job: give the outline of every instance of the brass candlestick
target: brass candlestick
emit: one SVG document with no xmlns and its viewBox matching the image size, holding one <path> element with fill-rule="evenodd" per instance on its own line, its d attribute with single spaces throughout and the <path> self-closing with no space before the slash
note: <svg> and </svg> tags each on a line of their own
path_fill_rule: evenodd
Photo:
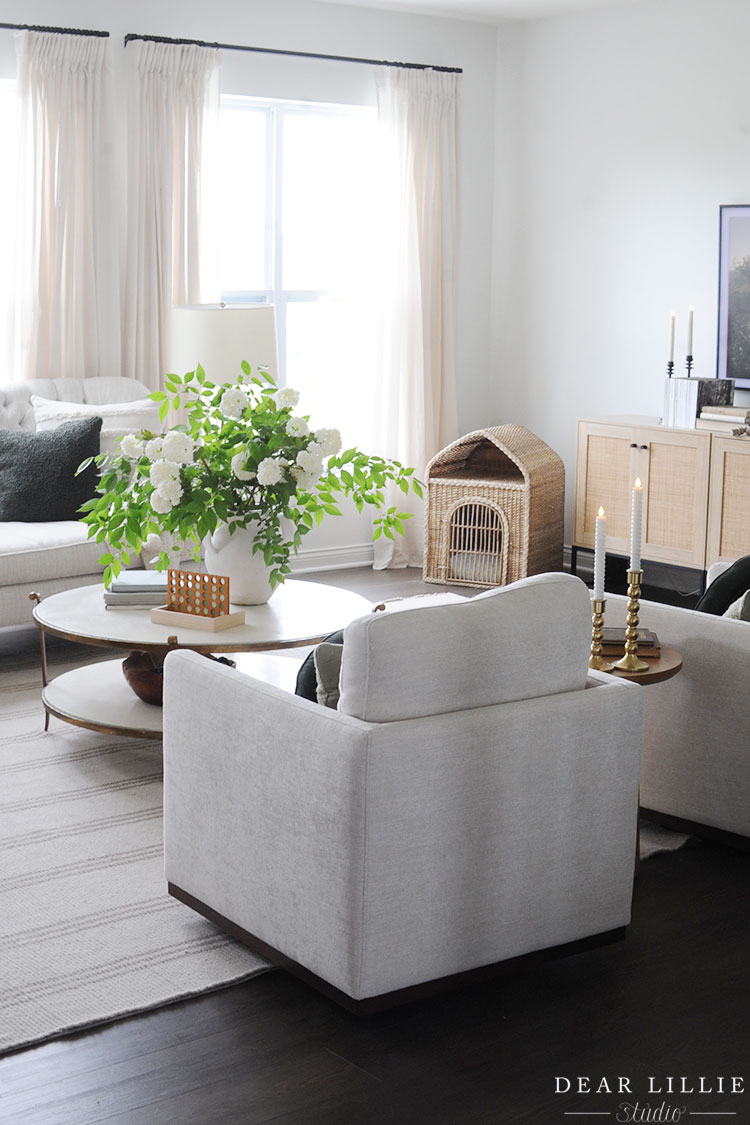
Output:
<svg viewBox="0 0 750 1125">
<path fill-rule="evenodd" d="M 613 665 L 604 659 L 601 655 L 601 645 L 603 633 L 603 623 L 606 600 L 592 598 L 592 638 L 589 662 L 589 668 L 608 672 L 613 669 Z"/>
<path fill-rule="evenodd" d="M 627 574 L 628 584 L 628 596 L 626 626 L 625 655 L 614 664 L 614 668 L 630 672 L 639 672 L 647 670 L 649 665 L 637 657 L 637 642 L 639 615 L 639 601 L 641 589 L 642 570 L 628 570 Z"/>
</svg>

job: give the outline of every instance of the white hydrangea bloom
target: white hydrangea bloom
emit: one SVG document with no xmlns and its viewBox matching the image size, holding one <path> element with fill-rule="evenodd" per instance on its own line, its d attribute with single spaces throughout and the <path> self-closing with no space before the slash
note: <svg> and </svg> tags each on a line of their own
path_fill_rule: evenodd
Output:
<svg viewBox="0 0 750 1125">
<path fill-rule="evenodd" d="M 168 461 L 184 464 L 192 461 L 194 454 L 194 443 L 192 438 L 184 432 L 177 430 L 172 430 L 165 434 L 162 445 L 162 457 Z"/>
<path fill-rule="evenodd" d="M 120 451 L 122 455 L 129 459 L 138 459 L 143 455 L 145 447 L 145 443 L 134 434 L 131 433 L 124 436 L 120 442 Z"/>
<path fill-rule="evenodd" d="M 322 473 L 323 469 L 323 464 L 322 459 L 309 449 L 302 450 L 298 453 L 296 461 L 297 464 L 307 476 L 311 477 L 314 481 L 318 479 Z"/>
<path fill-rule="evenodd" d="M 220 411 L 227 417 L 234 418 L 241 418 L 249 402 L 248 394 L 241 387 L 237 386 L 228 388 L 223 394 L 220 401 L 219 406 Z"/>
<path fill-rule="evenodd" d="M 296 464 L 291 471 L 295 479 L 299 488 L 305 491 L 311 491 L 315 486 L 321 474 L 308 472 L 300 466 Z"/>
<path fill-rule="evenodd" d="M 336 429 L 320 429 L 315 432 L 315 439 L 320 444 L 323 457 L 334 456 L 341 450 L 342 443 L 340 431 Z"/>
<path fill-rule="evenodd" d="M 231 467 L 234 474 L 239 480 L 246 481 L 253 479 L 255 474 L 246 470 L 244 466 L 247 458 L 247 451 L 241 451 L 232 458 Z"/>
<path fill-rule="evenodd" d="M 156 490 L 162 498 L 170 502 L 172 506 L 178 503 L 182 496 L 183 490 L 178 480 L 166 480 L 158 486 Z"/>
<path fill-rule="evenodd" d="M 283 478 L 283 470 L 277 460 L 269 457 L 260 462 L 257 472 L 257 478 L 259 483 L 263 486 L 271 486 L 281 482 Z"/>
<path fill-rule="evenodd" d="M 152 494 L 150 500 L 151 506 L 154 511 L 159 514 L 167 514 L 174 506 L 171 500 L 163 495 L 159 490 L 155 490 Z"/>
<path fill-rule="evenodd" d="M 309 433 L 309 427 L 305 418 L 301 416 L 292 416 L 287 423 L 286 432 L 293 437 L 306 437 Z"/>
<path fill-rule="evenodd" d="M 296 406 L 299 400 L 299 394 L 295 389 L 288 387 L 278 389 L 274 396 L 276 404 L 279 409 L 288 408 Z"/>
<path fill-rule="evenodd" d="M 169 482 L 179 482 L 180 472 L 180 466 L 172 461 L 161 459 L 152 463 L 149 473 L 150 482 L 157 488 L 163 484 Z"/>
<path fill-rule="evenodd" d="M 163 441 L 163 436 L 158 436 L 146 442 L 145 449 L 145 454 L 150 460 L 155 461 L 162 457 Z"/>
</svg>

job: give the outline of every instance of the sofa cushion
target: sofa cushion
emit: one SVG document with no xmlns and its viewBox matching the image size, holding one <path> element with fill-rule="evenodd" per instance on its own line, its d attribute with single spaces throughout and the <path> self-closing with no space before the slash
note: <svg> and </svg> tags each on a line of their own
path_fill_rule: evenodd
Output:
<svg viewBox="0 0 750 1125">
<path fill-rule="evenodd" d="M 748 590 L 732 603 L 725 611 L 722 616 L 728 618 L 746 621 L 750 621 L 750 590 Z"/>
<path fill-rule="evenodd" d="M 149 387 L 134 379 L 118 376 L 97 376 L 83 379 L 67 378 L 37 379 L 11 384 L 0 385 L 0 428 L 35 431 L 36 427 L 30 396 L 35 395 L 51 400 L 78 403 L 89 403 L 98 404 L 131 401 L 143 398 L 149 394 Z"/>
<path fill-rule="evenodd" d="M 730 605 L 734 602 L 746 591 L 750 588 L 750 555 L 746 555 L 739 558 L 713 581 L 693 608 L 697 611 L 719 615 L 723 615 Z"/>
<path fill-rule="evenodd" d="M 377 613 L 354 621 L 345 629 L 339 710 L 366 721 L 379 722 L 415 718 L 584 688 L 587 679 L 591 637 L 590 597 L 584 582 L 568 574 L 542 574 L 450 604 L 428 605 L 395 613 Z"/>
<path fill-rule="evenodd" d="M 317 703 L 317 676 L 315 664 L 315 649 L 307 655 L 300 667 L 296 679 L 295 694 Z M 325 637 L 321 643 L 343 644 L 343 630 L 336 630 Z"/>
<path fill-rule="evenodd" d="M 321 642 L 314 651 L 314 660 L 317 683 L 317 701 L 320 705 L 335 708 L 338 704 L 340 693 L 339 683 L 343 649 L 343 645 L 339 643 Z"/>
<path fill-rule="evenodd" d="M 91 417 L 66 423 L 54 430 L 37 433 L 0 430 L 0 521 L 42 522 L 76 519 L 81 505 L 95 494 L 98 475 L 94 463 L 77 476 L 76 471 L 82 461 L 99 453 L 99 436 L 102 424 L 101 417 Z"/>
<path fill-rule="evenodd" d="M 3 524 L 0 532 L 1 548 L 0 582 L 1 586 L 27 585 L 30 591 L 35 583 L 65 577 L 88 576 L 104 570 L 96 561 L 105 549 L 105 545 L 87 537 L 88 526 L 77 520 L 38 523 L 26 522 L 10 522 Z"/>
<path fill-rule="evenodd" d="M 114 455 L 122 437 L 129 433 L 146 429 L 157 432 L 160 428 L 159 407 L 157 403 L 148 398 L 121 403 L 98 404 L 60 401 L 31 395 L 30 400 L 34 415 L 37 432 L 58 428 L 64 422 L 79 418 L 97 416 L 102 418 L 102 428 L 100 436 L 100 452 Z"/>
</svg>

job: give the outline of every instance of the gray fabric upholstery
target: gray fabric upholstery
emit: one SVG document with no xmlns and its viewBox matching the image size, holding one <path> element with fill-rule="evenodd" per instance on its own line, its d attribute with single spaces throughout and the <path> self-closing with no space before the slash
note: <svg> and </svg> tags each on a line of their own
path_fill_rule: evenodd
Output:
<svg viewBox="0 0 750 1125">
<path fill-rule="evenodd" d="M 573 621 L 575 687 L 502 703 L 489 703 L 406 719 L 367 721 L 310 702 L 188 652 L 171 652 L 164 665 L 165 875 L 170 882 L 357 1000 L 370 997 L 626 925 L 630 916 L 635 845 L 643 689 L 587 670 L 579 635 L 591 614 L 575 580 L 553 585 Z M 420 686 L 439 676 L 444 654 L 429 647 L 435 632 L 433 608 L 388 615 L 409 623 L 404 638 L 425 669 Z M 515 656 L 534 645 L 534 679 L 544 681 L 535 666 L 548 664 L 549 651 L 536 648 L 539 632 L 526 617 L 527 631 L 514 634 Z M 454 604 L 439 625 L 451 633 L 464 627 L 464 604 Z M 547 583 L 538 583 L 544 601 L 539 616 L 549 612 Z M 476 606 L 494 613 L 494 599 L 476 599 Z M 491 617 L 500 629 L 510 617 Z M 528 586 L 513 594 L 526 602 Z"/>
<path fill-rule="evenodd" d="M 411 718 L 520 699 L 540 694 L 580 690 L 584 685 L 591 639 L 589 594 L 581 580 L 568 574 L 540 574 L 450 605 L 410 609 L 397 614 L 375 614 L 351 623 L 345 631 L 339 708 L 346 713 L 371 722 Z M 419 629 L 414 625 L 419 613 Z"/>
<path fill-rule="evenodd" d="M 644 691 L 644 728 L 641 779 L 641 805 L 656 811 L 750 837 L 750 759 L 746 703 L 750 695 L 750 623 L 643 600 L 640 606 L 640 625 L 655 631 L 662 642 L 681 652 L 684 667 L 672 680 L 648 686 Z M 607 625 L 625 624 L 627 598 L 608 594 L 606 611 Z"/>
</svg>

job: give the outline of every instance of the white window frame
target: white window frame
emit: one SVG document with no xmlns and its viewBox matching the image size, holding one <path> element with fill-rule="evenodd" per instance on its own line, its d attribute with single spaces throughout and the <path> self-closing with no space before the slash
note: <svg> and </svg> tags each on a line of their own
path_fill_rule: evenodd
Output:
<svg viewBox="0 0 750 1125">
<path fill-rule="evenodd" d="M 285 116 L 306 114 L 371 118 L 375 111 L 369 106 L 263 98 L 241 95 L 221 95 L 220 112 L 224 107 L 266 112 L 268 124 L 266 136 L 266 242 L 264 255 L 266 278 L 272 282 L 268 289 L 222 291 L 221 300 L 228 304 L 272 303 L 275 307 L 277 328 L 279 385 L 285 385 L 287 367 L 286 342 L 287 308 L 290 303 L 314 302 L 336 295 L 327 290 L 295 290 L 282 288 L 283 234 L 282 195 L 283 191 L 283 152 L 282 141 Z"/>
</svg>

